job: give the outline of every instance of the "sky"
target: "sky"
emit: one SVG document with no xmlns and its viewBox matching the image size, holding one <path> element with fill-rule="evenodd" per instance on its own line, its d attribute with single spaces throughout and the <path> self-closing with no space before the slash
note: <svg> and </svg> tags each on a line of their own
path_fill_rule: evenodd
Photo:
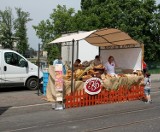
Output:
<svg viewBox="0 0 160 132">
<path fill-rule="evenodd" d="M 41 41 L 36 35 L 36 34 L 35 30 L 32 27 L 32 25 L 38 25 L 42 19 L 43 20 L 49 19 L 49 16 L 57 6 L 58 4 L 61 5 L 66 5 L 67 8 L 74 8 L 77 13 L 77 10 L 80 10 L 80 4 L 81 0 L 0 0 L 0 10 L 4 11 L 7 8 L 5 7 L 9 7 L 11 8 L 13 13 L 13 17 L 16 18 L 15 7 L 20 8 L 22 8 L 23 11 L 31 13 L 30 14 L 30 18 L 33 19 L 32 21 L 28 22 L 27 27 L 28 42 L 29 42 L 30 46 L 31 47 L 36 50 L 38 49 L 38 44 L 42 42 Z"/>
<path fill-rule="evenodd" d="M 36 35 L 35 31 L 32 27 L 32 25 L 37 25 L 39 24 L 41 20 L 45 20 L 49 18 L 49 16 L 57 6 L 58 4 L 62 6 L 62 5 L 66 5 L 67 8 L 73 8 L 76 10 L 74 11 L 80 10 L 80 4 L 81 0 L 0 0 L 0 10 L 4 11 L 6 7 L 11 7 L 11 10 L 12 8 L 14 18 L 16 18 L 15 9 L 15 7 L 20 8 L 22 8 L 23 11 L 31 13 L 30 14 L 30 18 L 33 19 L 32 21 L 28 22 L 27 27 L 27 34 L 29 39 L 28 41 L 31 47 L 36 50 L 38 49 L 38 44 L 42 42 L 41 41 Z M 157 4 L 160 4 L 160 0 L 156 0 Z"/>
</svg>

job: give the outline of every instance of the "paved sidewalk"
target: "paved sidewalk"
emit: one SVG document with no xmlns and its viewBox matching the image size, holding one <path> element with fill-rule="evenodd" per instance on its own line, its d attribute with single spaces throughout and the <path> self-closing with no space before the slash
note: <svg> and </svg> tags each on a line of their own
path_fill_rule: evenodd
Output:
<svg viewBox="0 0 160 132">
<path fill-rule="evenodd" d="M 31 91 L 27 90 L 29 91 L 23 91 L 13 92 L 15 91 L 11 92 L 4 92 L 0 93 L 0 108 L 5 107 L 16 107 L 20 106 L 33 105 L 38 104 L 49 103 L 43 99 L 45 97 L 42 95 L 38 96 L 37 93 L 37 91 Z"/>
<path fill-rule="evenodd" d="M 160 74 L 151 74 L 151 78 L 152 82 L 156 82 L 160 81 Z"/>
</svg>

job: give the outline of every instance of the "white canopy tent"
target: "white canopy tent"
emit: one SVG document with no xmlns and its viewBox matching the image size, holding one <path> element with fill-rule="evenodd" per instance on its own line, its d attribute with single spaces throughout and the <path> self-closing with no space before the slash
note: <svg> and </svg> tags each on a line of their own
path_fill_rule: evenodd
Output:
<svg viewBox="0 0 160 132">
<path fill-rule="evenodd" d="M 81 40 L 84 39 L 91 34 L 97 30 L 93 30 L 95 31 L 83 32 L 82 32 L 71 34 L 67 34 L 67 36 L 63 36 L 54 40 L 50 42 L 50 44 L 59 43 L 70 42 L 74 40 L 75 41 Z"/>
<path fill-rule="evenodd" d="M 73 59 L 74 53 L 74 47 L 75 41 L 78 41 L 83 39 L 87 41 L 89 43 L 95 46 L 100 46 L 103 51 L 101 52 L 104 52 L 104 49 L 124 48 L 124 47 L 128 48 L 137 47 L 141 48 L 141 44 L 133 39 L 126 33 L 120 30 L 112 28 L 103 28 L 105 29 L 100 29 L 87 32 L 83 32 L 71 34 L 67 34 L 67 36 L 64 36 L 56 39 L 51 42 L 50 43 L 50 44 L 63 43 L 68 42 L 72 42 L 72 72 L 73 70 L 73 63 L 74 57 Z M 138 57 L 138 59 L 141 64 L 141 58 L 140 60 Z M 141 54 L 140 58 L 143 54 L 143 52 L 141 52 Z M 73 71 L 72 73 L 72 81 L 73 79 Z M 73 81 L 71 85 L 72 87 L 73 85 Z M 139 67 L 141 67 L 141 65 L 140 63 Z M 136 59 L 135 62 L 137 61 Z"/>
<path fill-rule="evenodd" d="M 83 32 L 71 34 L 69 34 L 66 36 L 61 37 L 54 40 L 49 43 L 51 44 L 67 42 L 70 42 L 74 40 L 76 41 L 84 39 L 85 40 L 89 43 L 96 46 L 114 46 L 131 45 L 135 45 L 139 44 L 139 43 L 130 37 L 127 33 L 121 31 L 121 30 L 110 28 L 112 29 L 105 28 L 103 29 L 95 30 L 87 32 Z"/>
</svg>

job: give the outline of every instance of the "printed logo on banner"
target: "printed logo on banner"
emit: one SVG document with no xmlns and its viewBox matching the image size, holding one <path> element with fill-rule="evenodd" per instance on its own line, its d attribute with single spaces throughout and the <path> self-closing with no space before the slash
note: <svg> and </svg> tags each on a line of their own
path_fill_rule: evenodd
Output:
<svg viewBox="0 0 160 132">
<path fill-rule="evenodd" d="M 101 92 L 101 88 L 102 80 L 98 78 L 91 78 L 87 80 L 84 84 L 84 86 L 85 92 L 91 95 L 95 95 Z"/>
<path fill-rule="evenodd" d="M 63 79 L 63 75 L 62 71 L 55 71 L 55 79 L 61 79 L 59 80 Z"/>
<path fill-rule="evenodd" d="M 56 64 L 55 67 L 55 87 L 56 91 L 63 91 L 63 75 L 62 68 L 62 64 Z"/>
</svg>

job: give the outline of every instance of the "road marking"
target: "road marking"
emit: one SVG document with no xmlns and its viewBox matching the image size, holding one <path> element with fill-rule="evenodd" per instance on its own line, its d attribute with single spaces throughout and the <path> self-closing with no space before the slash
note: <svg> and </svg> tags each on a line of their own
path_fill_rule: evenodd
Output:
<svg viewBox="0 0 160 132">
<path fill-rule="evenodd" d="M 150 92 L 153 93 L 159 93 L 160 91 L 152 91 L 154 92 Z"/>
<path fill-rule="evenodd" d="M 9 109 L 15 109 L 24 108 L 31 107 L 40 106 L 47 105 L 51 105 L 53 103 L 44 103 L 40 104 L 36 104 L 32 105 L 18 106 L 14 106 Z"/>
<path fill-rule="evenodd" d="M 36 129 L 40 127 L 46 128 L 44 127 L 49 127 L 62 124 L 73 123 L 81 121 L 93 120 L 104 117 L 105 115 L 105 117 L 113 115 L 114 115 L 116 114 L 114 113 L 113 114 L 101 115 L 94 117 L 89 117 L 80 119 L 70 120 L 64 120 L 60 122 L 55 123 L 53 122 L 47 122 L 50 124 L 38 125 L 30 126 L 16 129 L 12 130 L 7 130 L 2 132 L 16 132 L 26 130 L 28 130 L 33 131 L 31 130 L 35 128 Z M 98 128 L 96 129 L 91 129 L 85 130 L 82 132 L 89 132 L 101 130 L 106 129 L 110 129 L 116 127 L 127 126 L 139 123 L 144 123 L 146 122 L 155 120 L 160 119 L 160 116 L 156 117 L 154 117 L 146 119 L 137 120 L 130 122 L 128 122 L 124 123 L 126 122 L 116 125 L 112 125 L 105 127 Z M 134 111 L 130 111 L 119 113 L 118 113 L 115 115 L 121 115 L 130 114 L 138 112 L 141 112 L 149 110 L 160 107 L 158 106 L 157 106 L 150 108 L 138 109 Z M 73 128 L 75 128 L 74 126 Z"/>
<path fill-rule="evenodd" d="M 5 132 L 10 132 L 21 131 L 30 129 L 35 128 L 37 128 L 37 126 L 33 126 L 31 127 L 27 127 L 18 129 L 12 130 L 2 131 Z"/>
<path fill-rule="evenodd" d="M 131 122 L 125 123 L 124 123 L 116 125 L 112 125 L 107 127 L 103 127 L 94 129 L 90 129 L 82 131 L 83 132 L 88 132 L 99 131 L 103 130 L 112 129 L 118 127 L 123 127 L 137 124 L 141 123 L 145 123 L 151 121 L 157 120 L 160 119 L 160 117 L 156 117 L 154 118 L 146 119 L 142 120 L 144 119 Z"/>
</svg>

